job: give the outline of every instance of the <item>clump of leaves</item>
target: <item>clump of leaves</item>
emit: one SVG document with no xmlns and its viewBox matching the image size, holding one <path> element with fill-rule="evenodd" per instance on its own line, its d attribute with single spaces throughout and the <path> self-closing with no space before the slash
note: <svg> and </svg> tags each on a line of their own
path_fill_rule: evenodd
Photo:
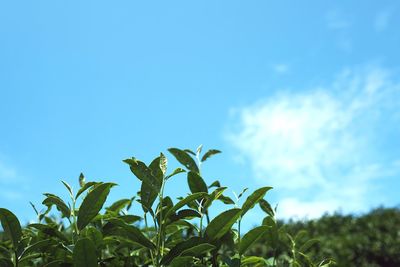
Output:
<svg viewBox="0 0 400 267">
<path fill-rule="evenodd" d="M 224 193 L 227 188 L 216 181 L 208 185 L 201 173 L 201 165 L 211 157 L 219 153 L 219 150 L 211 149 L 202 155 L 202 145 L 194 152 L 188 149 L 169 148 L 168 150 L 182 166 L 168 173 L 168 161 L 163 152 L 148 165 L 134 157 L 124 160 L 138 180 L 141 189 L 135 196 L 117 201 L 103 209 L 106 199 L 115 183 L 87 181 L 82 173 L 79 177 L 79 188 L 76 193 L 67 182 L 61 181 L 69 192 L 70 198 L 67 202 L 54 194 L 46 193 L 42 204 L 47 208 L 40 213 L 31 202 L 39 221 L 22 228 L 16 216 L 10 210 L 0 208 L 0 219 L 6 237 L 0 236 L 0 266 L 74 266 L 78 267 L 105 266 L 227 266 L 329 266 L 326 262 L 313 263 L 306 253 L 307 248 L 313 245 L 313 240 L 307 241 L 299 247 L 297 238 L 287 235 L 289 252 L 284 262 L 275 255 L 267 258 L 248 254 L 249 248 L 262 237 L 266 238 L 269 246 L 277 249 L 284 229 L 279 228 L 275 219 L 275 211 L 264 198 L 271 187 L 263 187 L 252 192 L 240 206 Z M 176 175 L 185 172 L 190 193 L 174 201 L 171 197 L 163 195 L 166 183 Z M 245 233 L 241 233 L 241 221 L 248 211 L 254 208 L 257 203 L 267 215 L 261 225 Z M 233 205 L 213 218 L 208 214 L 215 201 L 220 201 L 226 205 Z M 144 213 L 139 215 L 130 214 L 129 210 L 136 202 L 140 205 Z M 54 207 L 59 213 L 58 218 L 49 214 Z M 245 190 L 237 196 L 237 200 L 243 196 Z"/>
</svg>

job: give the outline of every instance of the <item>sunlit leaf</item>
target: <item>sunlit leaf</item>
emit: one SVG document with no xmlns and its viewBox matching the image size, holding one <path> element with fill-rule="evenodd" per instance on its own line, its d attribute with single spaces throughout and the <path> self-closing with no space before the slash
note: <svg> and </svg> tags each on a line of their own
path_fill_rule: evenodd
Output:
<svg viewBox="0 0 400 267">
<path fill-rule="evenodd" d="M 181 150 L 177 148 L 169 148 L 168 151 L 183 165 L 189 170 L 193 171 L 194 172 L 199 173 L 199 171 L 198 167 L 196 163 L 191 156 L 187 155 L 189 154 L 183 150 Z"/>
<path fill-rule="evenodd" d="M 221 213 L 212 220 L 208 225 L 205 231 L 205 236 L 212 241 L 220 238 L 231 229 L 232 225 L 237 221 L 241 214 L 241 209 L 235 208 L 234 208 Z"/>
<path fill-rule="evenodd" d="M 96 216 L 103 206 L 109 193 L 111 188 L 117 184 L 111 183 L 104 183 L 97 186 L 91 191 L 88 194 L 83 200 L 78 212 L 77 226 L 79 230 L 83 229 L 87 224 L 89 224 L 92 219 Z"/>
<path fill-rule="evenodd" d="M 217 154 L 222 152 L 219 150 L 213 149 L 208 150 L 206 153 L 205 153 L 201 159 L 202 162 L 206 161 L 206 160 L 212 156 Z"/>
<path fill-rule="evenodd" d="M 263 199 L 265 195 L 272 187 L 263 187 L 254 191 L 246 200 L 242 206 L 242 216 L 243 216 L 251 209 L 262 199 Z"/>
</svg>

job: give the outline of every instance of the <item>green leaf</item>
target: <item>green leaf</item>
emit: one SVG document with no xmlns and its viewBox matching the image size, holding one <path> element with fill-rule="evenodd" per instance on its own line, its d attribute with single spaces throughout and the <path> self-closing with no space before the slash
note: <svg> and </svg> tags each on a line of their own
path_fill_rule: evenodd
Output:
<svg viewBox="0 0 400 267">
<path fill-rule="evenodd" d="M 216 187 L 218 187 L 216 188 L 221 187 L 220 182 L 217 180 L 215 181 L 210 185 L 209 184 L 208 188 Z"/>
<path fill-rule="evenodd" d="M 132 202 L 132 199 L 120 199 L 112 204 L 111 206 L 106 208 L 107 211 L 112 212 L 118 213 L 124 208 Z"/>
<path fill-rule="evenodd" d="M 58 210 L 62 213 L 62 217 L 64 217 L 69 218 L 71 214 L 71 210 L 70 209 L 61 198 L 53 194 L 47 193 L 45 193 L 46 198 L 43 200 L 42 204 L 47 206 L 49 210 L 54 204 Z"/>
<path fill-rule="evenodd" d="M 267 262 L 264 258 L 255 256 L 251 256 L 247 257 L 244 257 L 242 261 L 242 266 L 249 266 L 256 267 L 267 266 Z"/>
<path fill-rule="evenodd" d="M 164 176 L 166 174 L 167 168 L 167 163 L 168 165 L 167 159 L 163 153 L 160 153 L 160 168 Z"/>
<path fill-rule="evenodd" d="M 6 235 L 11 239 L 13 246 L 14 249 L 17 249 L 19 241 L 20 241 L 22 234 L 21 226 L 19 221 L 17 217 L 10 211 L 9 210 L 4 208 L 0 208 L 0 218 L 1 224 Z"/>
<path fill-rule="evenodd" d="M 67 182 L 63 181 L 61 181 L 63 184 L 67 189 L 71 197 L 72 199 L 73 197 L 73 193 L 72 188 Z"/>
<path fill-rule="evenodd" d="M 186 152 L 177 148 L 169 148 L 168 151 L 183 165 L 189 170 L 194 172 L 199 173 L 199 171 L 198 167 L 196 163 L 190 155 Z"/>
<path fill-rule="evenodd" d="M 188 239 L 181 242 L 177 244 L 163 257 L 161 261 L 161 265 L 168 265 L 172 260 L 176 258 L 180 258 L 180 255 L 185 251 L 198 245 L 207 243 L 203 238 L 197 237 L 192 237 Z"/>
<path fill-rule="evenodd" d="M 140 194 L 142 207 L 145 213 L 146 212 L 151 211 L 154 203 L 157 198 L 159 192 L 161 188 L 161 183 L 160 185 L 152 183 L 147 180 L 143 180 L 141 185 L 141 189 Z"/>
<path fill-rule="evenodd" d="M 179 209 L 189 203 L 200 198 L 207 196 L 207 193 L 199 192 L 200 193 L 195 193 L 191 195 L 190 195 L 185 198 L 181 200 L 170 209 L 167 213 L 165 217 L 166 218 L 167 218 L 173 214 Z"/>
<path fill-rule="evenodd" d="M 190 209 L 185 209 L 178 211 L 178 213 L 177 214 L 172 216 L 171 219 L 172 221 L 176 221 L 182 219 L 186 219 L 199 218 L 202 216 L 196 210 Z"/>
<path fill-rule="evenodd" d="M 208 189 L 206 184 L 200 175 L 197 173 L 190 171 L 187 176 L 189 188 L 192 193 L 203 192 L 207 192 L 208 194 Z"/>
<path fill-rule="evenodd" d="M 204 162 L 205 161 L 212 156 L 216 154 L 221 153 L 221 151 L 219 150 L 213 149 L 211 149 L 207 151 L 203 156 L 201 160 L 201 162 Z"/>
<path fill-rule="evenodd" d="M 320 242 L 319 241 L 318 239 L 309 239 L 311 240 L 307 240 L 299 249 L 299 251 L 303 252 L 304 253 L 308 251 L 312 246 Z"/>
<path fill-rule="evenodd" d="M 97 186 L 91 191 L 88 194 L 84 199 L 79 209 L 78 213 L 77 226 L 79 230 L 82 230 L 99 212 L 103 206 L 109 193 L 111 188 L 117 184 L 111 183 L 104 183 Z"/>
<path fill-rule="evenodd" d="M 73 252 L 73 259 L 74 267 L 98 267 L 97 260 L 96 250 L 95 246 L 92 241 L 88 238 L 80 238 L 75 245 Z"/>
<path fill-rule="evenodd" d="M 77 199 L 82 193 L 88 189 L 93 186 L 95 186 L 99 184 L 101 184 L 101 182 L 88 182 L 86 183 L 85 184 L 85 185 L 79 189 L 75 197 Z"/>
<path fill-rule="evenodd" d="M 137 227 L 130 225 L 126 224 L 126 223 L 119 219 L 110 219 L 109 222 L 110 223 L 123 229 L 125 233 L 127 238 L 128 238 L 132 241 L 142 246 L 150 249 L 154 249 L 155 245 L 145 236 L 143 234 Z"/>
<path fill-rule="evenodd" d="M 153 160 L 149 167 L 148 167 L 142 162 L 134 158 L 130 159 L 124 160 L 125 163 L 129 164 L 131 170 L 138 179 L 142 181 L 140 194 L 142 207 L 145 212 L 151 211 L 152 206 L 158 195 L 161 189 L 162 184 L 163 174 L 160 168 L 160 157 L 158 157 Z"/>
<path fill-rule="evenodd" d="M 192 150 L 188 149 L 184 149 L 183 151 L 194 156 L 196 156 L 196 152 L 195 154 Z"/>
<path fill-rule="evenodd" d="M 260 199 L 259 204 L 260 208 L 270 216 L 273 217 L 275 216 L 275 212 L 274 211 L 270 205 L 266 200 L 262 199 Z"/>
<path fill-rule="evenodd" d="M 231 229 L 232 225 L 237 221 L 241 214 L 241 209 L 235 208 L 226 211 L 220 214 L 213 219 L 208 225 L 205 231 L 205 236 L 212 241 L 216 240 L 220 238 Z"/>
<path fill-rule="evenodd" d="M 220 187 L 216 189 L 211 193 L 209 195 L 207 198 L 207 199 L 203 205 L 204 209 L 206 209 L 211 206 L 212 202 L 215 200 L 220 198 L 225 190 L 228 188 L 226 187 Z"/>
<path fill-rule="evenodd" d="M 4 258 L 0 258 L 0 266 L 5 267 L 14 267 L 14 263 L 9 259 Z"/>
<path fill-rule="evenodd" d="M 56 226 L 47 225 L 43 224 L 35 223 L 33 224 L 29 224 L 28 227 L 31 227 L 36 229 L 45 234 L 50 236 L 55 237 L 63 241 L 69 242 L 65 235 L 56 228 Z"/>
<path fill-rule="evenodd" d="M 181 168 L 176 168 L 171 174 L 167 175 L 165 179 L 168 179 L 180 173 L 185 172 L 187 172 L 183 169 Z"/>
<path fill-rule="evenodd" d="M 97 248 L 103 244 L 103 235 L 99 230 L 94 227 L 90 226 L 91 227 L 87 227 L 81 234 L 83 236 L 88 238 L 92 241 L 96 248 Z"/>
<path fill-rule="evenodd" d="M 201 243 L 203 244 L 199 244 L 185 250 L 180 254 L 183 256 L 191 256 L 198 257 L 206 253 L 215 249 L 217 248 L 213 245 L 208 243 Z"/>
<path fill-rule="evenodd" d="M 58 267 L 62 266 L 63 261 L 58 259 L 53 261 L 52 261 L 44 265 L 43 267 Z"/>
<path fill-rule="evenodd" d="M 54 244 L 54 241 L 50 239 L 44 239 L 46 240 L 41 240 L 26 247 L 19 256 L 19 260 L 20 259 L 26 255 L 31 253 L 33 252 L 37 252 L 41 253 L 44 252 L 44 248 Z"/>
<path fill-rule="evenodd" d="M 83 187 L 85 184 L 85 178 L 83 173 L 80 173 L 79 180 L 80 187 Z"/>
<path fill-rule="evenodd" d="M 263 236 L 264 234 L 270 227 L 266 226 L 260 226 L 251 230 L 245 234 L 241 240 L 239 248 L 239 254 L 244 254 L 248 248 Z"/>
<path fill-rule="evenodd" d="M 230 197 L 223 195 L 222 195 L 218 197 L 218 201 L 219 200 L 225 204 L 230 205 L 236 204 L 235 203 Z"/>
<path fill-rule="evenodd" d="M 190 267 L 194 266 L 193 263 L 193 257 L 189 256 L 181 256 L 183 257 L 176 258 L 170 263 L 169 267 Z"/>
<path fill-rule="evenodd" d="M 151 171 L 151 175 L 153 175 L 160 183 L 161 185 L 161 182 L 163 179 L 164 174 L 161 168 L 162 163 L 161 162 L 161 155 L 153 160 L 149 166 L 149 168 Z"/>
<path fill-rule="evenodd" d="M 123 221 L 128 224 L 132 224 L 133 223 L 141 220 L 142 218 L 140 216 L 134 215 L 120 215 L 122 216 L 118 216 L 117 218 L 122 220 Z"/>
<path fill-rule="evenodd" d="M 204 145 L 199 145 L 197 149 L 196 150 L 196 157 L 200 157 L 199 156 L 202 150 L 203 146 Z"/>
<path fill-rule="evenodd" d="M 251 209 L 262 199 L 263 199 L 265 195 L 272 187 L 262 187 L 253 192 L 246 200 L 242 207 L 242 216 L 243 216 Z"/>
</svg>

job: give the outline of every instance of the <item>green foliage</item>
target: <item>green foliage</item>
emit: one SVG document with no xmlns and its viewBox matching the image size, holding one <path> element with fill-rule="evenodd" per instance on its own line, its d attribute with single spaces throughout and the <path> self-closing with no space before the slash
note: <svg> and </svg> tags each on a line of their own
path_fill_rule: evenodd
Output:
<svg viewBox="0 0 400 267">
<path fill-rule="evenodd" d="M 281 259 L 276 256 L 262 258 L 260 254 L 250 254 L 252 246 L 261 238 L 266 237 L 268 246 L 276 252 L 281 244 L 280 236 L 285 234 L 276 222 L 274 211 L 264 197 L 271 187 L 263 187 L 250 194 L 240 208 L 230 197 L 223 194 L 227 187 L 223 187 L 219 181 L 215 181 L 208 185 L 201 173 L 201 165 L 212 156 L 219 154 L 219 150 L 211 149 L 202 155 L 202 145 L 194 152 L 188 149 L 169 148 L 168 150 L 184 168 L 178 168 L 169 173 L 167 169 L 168 161 L 162 153 L 152 161 L 149 165 L 133 157 L 124 161 L 137 179 L 139 192 L 134 196 L 118 200 L 107 207 L 104 206 L 114 183 L 87 181 L 81 172 L 78 179 L 79 186 L 75 195 L 72 186 L 63 180 L 62 182 L 71 197 L 68 201 L 47 192 L 42 203 L 46 208 L 40 213 L 31 202 L 39 220 L 22 228 L 16 216 L 10 211 L 4 208 L 0 209 L 0 219 L 5 234 L 0 233 L 0 266 L 156 266 L 311 266 L 323 266 L 314 263 L 306 253 L 313 244 L 312 240 L 307 243 L 291 237 L 287 239 L 292 253 L 287 255 L 284 262 L 289 265 L 281 265 Z M 176 200 L 164 195 L 165 184 L 171 177 L 185 173 L 187 178 L 189 194 Z M 241 219 L 258 203 L 268 215 L 261 225 L 241 235 Z M 236 205 L 211 218 L 209 212 L 216 200 L 228 205 Z M 130 214 L 130 208 L 139 202 L 144 214 Z M 237 201 L 243 196 L 247 189 L 244 189 L 237 197 Z M 52 213 L 59 211 L 56 216 Z"/>
<path fill-rule="evenodd" d="M 309 258 L 333 258 L 338 266 L 357 266 L 376 267 L 380 266 L 391 267 L 400 266 L 400 209 L 396 208 L 378 208 L 362 216 L 346 215 L 342 215 L 338 213 L 333 215 L 326 215 L 319 219 L 302 221 L 290 221 L 285 223 L 281 221 L 276 224 L 286 232 L 275 239 L 273 247 L 264 245 L 270 243 L 273 237 L 268 233 L 256 243 L 249 253 L 267 257 L 274 255 L 282 259 L 291 252 L 291 248 L 286 241 L 295 242 L 297 245 L 293 247 L 301 252 L 297 254 L 306 253 Z M 294 240 L 286 235 L 297 236 Z M 264 210 L 270 212 L 269 208 Z M 264 221 L 267 224 L 271 222 Z"/>
</svg>

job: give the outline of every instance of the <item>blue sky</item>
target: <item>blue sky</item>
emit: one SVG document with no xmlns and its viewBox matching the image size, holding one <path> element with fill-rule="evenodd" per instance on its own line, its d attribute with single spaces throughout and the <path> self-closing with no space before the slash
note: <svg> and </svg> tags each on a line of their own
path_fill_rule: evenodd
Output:
<svg viewBox="0 0 400 267">
<path fill-rule="evenodd" d="M 133 156 L 148 162 L 169 147 L 196 148 L 199 144 L 224 151 L 204 165 L 204 177 L 210 183 L 218 178 L 236 192 L 247 186 L 253 190 L 260 186 L 269 185 L 276 187 L 267 198 L 273 204 L 279 204 L 278 216 L 316 217 L 326 211 L 363 212 L 380 205 L 393 206 L 400 204 L 398 195 L 400 168 L 399 136 L 400 108 L 400 32 L 400 7 L 397 1 L 343 1 L 309 1 L 305 3 L 289 1 L 141 1 L 26 1 L 25 3 L 5 2 L 0 3 L 0 206 L 9 208 L 27 222 L 35 216 L 28 201 L 40 205 L 44 191 L 66 195 L 60 180 L 64 179 L 76 187 L 78 174 L 83 171 L 89 180 L 116 181 L 120 186 L 111 191 L 110 200 L 132 196 L 139 188 L 139 184 L 121 160 Z M 174 179 L 165 190 L 176 195 L 189 192 L 184 175 Z M 249 214 L 248 224 L 260 218 L 256 211 Z M 172 168 L 176 163 L 169 156 Z"/>
</svg>

